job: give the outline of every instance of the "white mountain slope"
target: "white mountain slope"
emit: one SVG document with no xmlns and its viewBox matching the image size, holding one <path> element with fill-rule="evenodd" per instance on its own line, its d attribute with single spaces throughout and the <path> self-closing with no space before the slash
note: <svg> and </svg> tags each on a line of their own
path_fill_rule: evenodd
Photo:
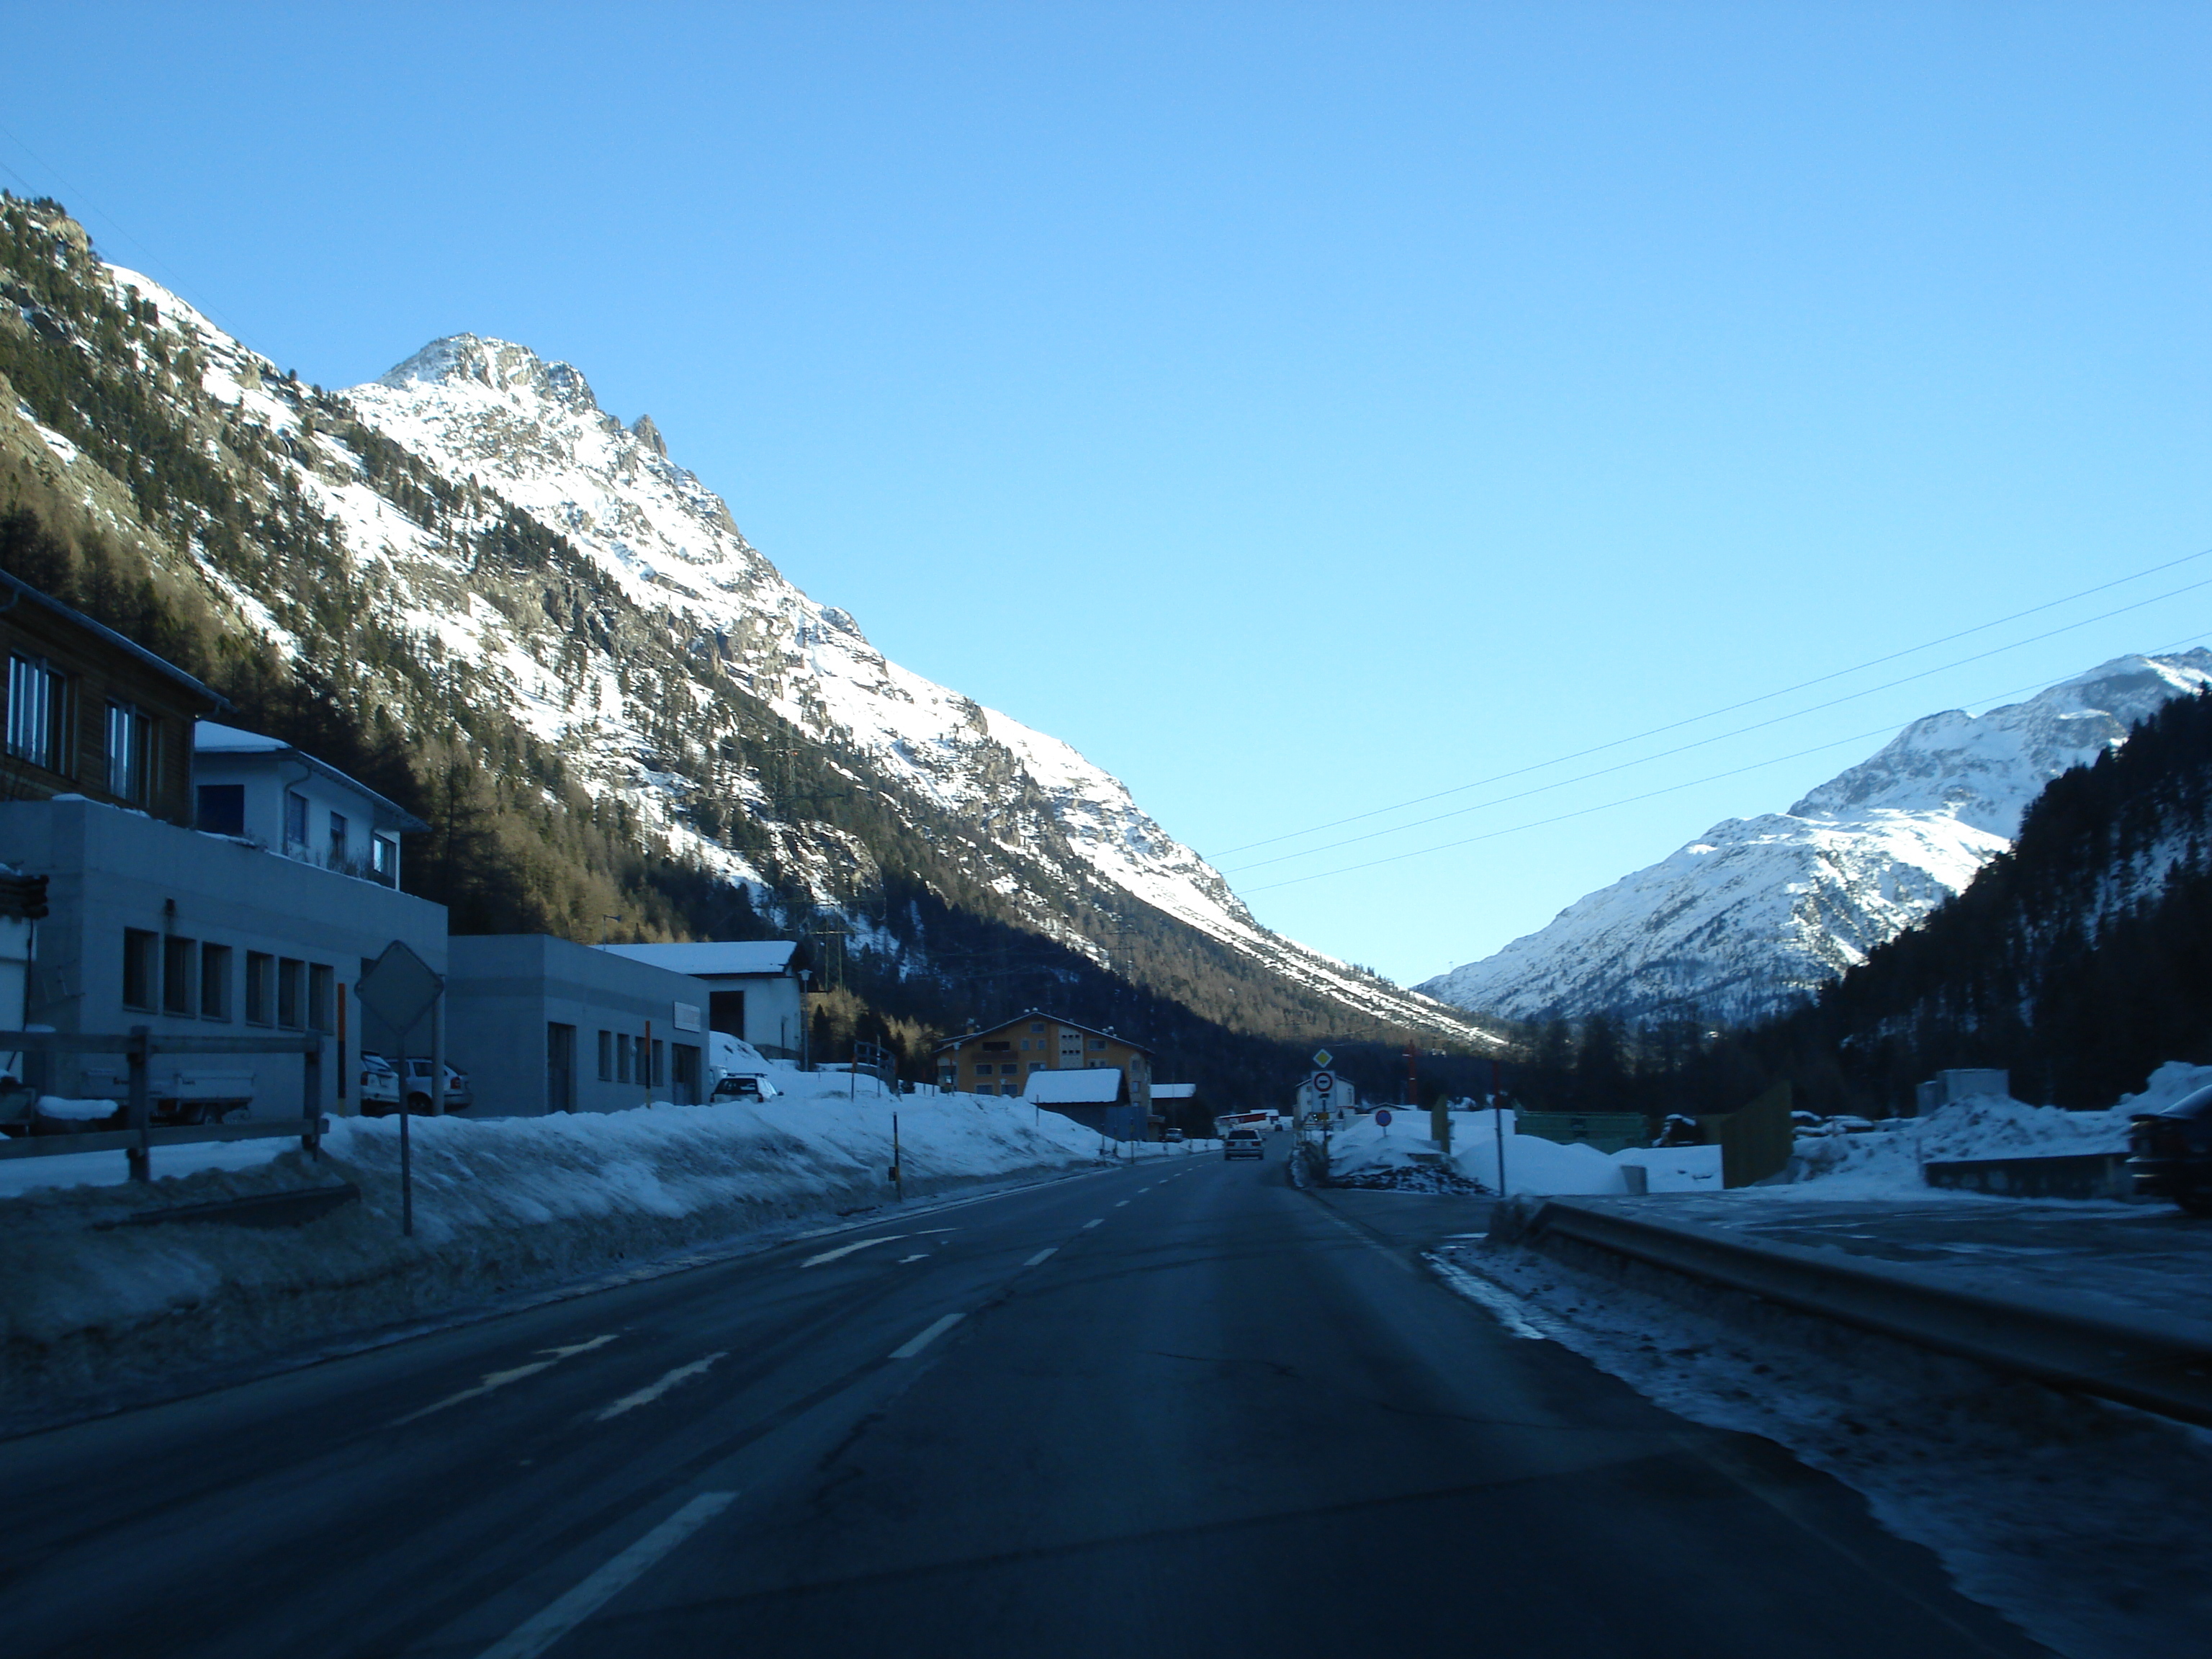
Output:
<svg viewBox="0 0 2212 1659">
<path fill-rule="evenodd" d="M 956 861 L 1044 933 L 1103 963 L 1109 951 L 1070 924 L 1072 908 L 1114 909 L 1116 894 L 1140 901 L 1336 1006 L 1392 1024 L 1486 1043 L 1493 1040 L 1455 1010 L 1275 934 L 1255 922 L 1218 873 L 1139 810 L 1121 782 L 1061 742 L 890 663 L 870 645 L 850 615 L 805 596 L 743 538 L 721 498 L 675 464 L 649 418 L 627 427 L 600 410 L 581 374 L 513 343 L 463 334 L 433 343 L 372 385 L 313 395 L 143 275 L 108 265 L 103 274 L 118 296 L 155 308 L 172 348 L 144 372 L 192 410 L 212 456 L 247 440 L 279 453 L 301 500 L 337 526 L 352 567 L 374 577 L 393 619 L 471 669 L 527 728 L 557 748 L 596 796 L 623 801 L 649 836 L 734 883 L 760 877 L 744 854 L 701 832 L 687 809 L 702 769 L 663 766 L 672 708 L 712 707 L 708 682 L 733 683 L 771 706 L 926 838 L 941 842 L 944 824 L 920 824 L 914 814 L 931 807 L 961 824 Z M 658 629 L 657 659 L 695 665 L 656 670 L 544 613 L 541 592 L 477 568 L 471 547 L 511 507 L 564 538 Z M 865 874 L 873 858 L 858 840 L 827 823 L 772 821 L 772 803 L 750 772 L 717 770 L 714 787 L 769 831 L 784 868 L 811 872 L 819 897 L 834 902 L 836 872 Z M 440 513 L 397 496 L 343 425 L 347 416 L 462 489 L 462 506 Z M 262 599 L 189 545 L 182 550 L 247 624 L 287 649 L 292 643 Z M 696 756 L 712 771 L 713 734 L 701 732 Z M 170 363 L 192 384 L 161 379 Z"/>
<path fill-rule="evenodd" d="M 2123 741 L 2130 725 L 2170 698 L 2212 683 L 2212 650 L 2118 659 L 2021 702 L 1976 716 L 1953 710 L 1914 721 L 1875 755 L 1812 791 L 1784 812 L 1725 821 L 1663 860 L 1570 904 L 1549 926 L 1419 988 L 1463 1008 L 1522 1020 L 1605 1012 L 1642 1022 L 1688 1015 L 1736 1022 L 1773 1009 L 1834 978 L 1966 885 L 1984 864 L 2008 847 L 2025 809 L 2051 779 Z"/>
</svg>

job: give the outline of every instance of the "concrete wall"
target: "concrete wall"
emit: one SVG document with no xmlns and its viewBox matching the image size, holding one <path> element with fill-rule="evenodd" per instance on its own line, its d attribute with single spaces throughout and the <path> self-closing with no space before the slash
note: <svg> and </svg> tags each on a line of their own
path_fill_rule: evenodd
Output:
<svg viewBox="0 0 2212 1659">
<path fill-rule="evenodd" d="M 398 939 L 442 974 L 447 963 L 444 907 L 373 884 L 88 799 L 0 803 L 0 860 L 49 878 L 49 917 L 39 923 L 29 1018 L 64 1031 L 122 1032 L 142 1024 L 158 1034 L 262 1036 L 282 1026 L 248 1023 L 245 981 L 249 952 L 329 969 L 333 994 L 327 1009 L 299 1009 L 299 1027 L 325 1018 L 331 1036 L 324 1066 L 324 1109 L 343 1113 L 357 1109 L 352 1057 L 362 1044 L 354 986 L 364 963 Z M 228 947 L 223 1015 L 165 1012 L 158 982 L 153 1012 L 123 1004 L 125 929 L 144 930 L 162 940 L 192 940 L 194 967 L 206 961 L 199 945 Z M 251 1073 L 253 1116 L 292 1117 L 301 1113 L 302 1060 L 295 1057 L 240 1057 L 154 1061 L 155 1086 L 181 1064 Z M 112 1085 L 87 1088 L 83 1072 L 119 1070 L 118 1058 L 53 1057 L 44 1087 L 51 1092 L 116 1097 Z"/>
<path fill-rule="evenodd" d="M 690 976 L 545 935 L 457 936 L 452 939 L 446 1048 L 448 1062 L 467 1073 L 475 1099 L 468 1115 L 538 1115 L 553 1109 L 611 1111 L 681 1097 L 676 1046 L 700 1050 L 700 1077 L 704 1079 L 706 985 Z M 649 1064 L 652 1042 L 664 1044 L 663 1080 L 658 1085 L 641 1077 L 634 1059 L 629 1082 L 599 1076 L 599 1035 L 643 1046 Z M 552 1024 L 574 1028 L 574 1060 L 566 1108 L 553 1099 L 548 1038 Z"/>
</svg>

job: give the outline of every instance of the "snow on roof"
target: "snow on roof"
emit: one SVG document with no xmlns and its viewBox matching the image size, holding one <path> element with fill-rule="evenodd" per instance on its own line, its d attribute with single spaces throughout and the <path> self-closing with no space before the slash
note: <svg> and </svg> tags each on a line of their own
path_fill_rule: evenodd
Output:
<svg viewBox="0 0 2212 1659">
<path fill-rule="evenodd" d="M 282 740 L 204 720 L 197 722 L 194 731 L 194 746 L 197 752 L 272 752 L 288 750 L 292 746 Z"/>
<path fill-rule="evenodd" d="M 1024 1097 L 1038 1104 L 1115 1103 L 1122 1089 L 1121 1069 L 1101 1067 L 1082 1070 L 1042 1071 L 1030 1073 Z"/>
<path fill-rule="evenodd" d="M 1196 1085 L 1193 1084 L 1164 1084 L 1155 1082 L 1151 1088 L 1151 1096 L 1156 1101 L 1164 1099 L 1191 1099 L 1196 1097 Z"/>
<path fill-rule="evenodd" d="M 796 944 L 787 939 L 605 945 L 599 947 L 610 952 L 701 978 L 777 975 L 787 974 Z"/>
</svg>

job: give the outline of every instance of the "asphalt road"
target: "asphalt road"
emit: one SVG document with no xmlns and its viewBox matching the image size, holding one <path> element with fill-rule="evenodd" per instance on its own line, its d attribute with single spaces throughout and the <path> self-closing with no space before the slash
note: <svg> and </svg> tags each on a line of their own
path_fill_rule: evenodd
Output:
<svg viewBox="0 0 2212 1659">
<path fill-rule="evenodd" d="M 916 1214 L 503 1317 L 204 1396 L 0 1443 L 0 1644 L 12 1657 L 459 1656 L 471 1659 L 902 1655 L 902 1659 L 1085 1659 L 1088 1656 L 1819 1656 L 2017 1655 L 2044 1651 L 1948 1589 L 1931 1557 L 1882 1533 L 1851 1494 L 1765 1443 L 1692 1427 L 1548 1342 L 1518 1339 L 1419 1266 L 1419 1244 L 1480 1224 L 1469 1201 L 1291 1189 L 1280 1166 L 1194 1156 Z"/>
</svg>

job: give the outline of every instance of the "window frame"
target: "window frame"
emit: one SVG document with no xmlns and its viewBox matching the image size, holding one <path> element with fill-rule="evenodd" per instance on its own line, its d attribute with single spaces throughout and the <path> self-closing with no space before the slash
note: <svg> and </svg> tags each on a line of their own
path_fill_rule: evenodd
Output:
<svg viewBox="0 0 2212 1659">
<path fill-rule="evenodd" d="M 186 1018 L 198 1018 L 198 939 L 179 935 L 163 934 L 161 950 L 161 1012 L 167 1017 Z"/>
<path fill-rule="evenodd" d="M 232 946 L 203 940 L 200 946 L 198 995 L 199 1018 L 227 1023 L 231 1018 L 231 982 Z"/>
<path fill-rule="evenodd" d="M 248 950 L 245 958 L 244 1024 L 269 1027 L 275 1025 L 276 979 L 276 957 L 271 953 Z"/>
<path fill-rule="evenodd" d="M 7 687 L 8 708 L 4 735 L 5 751 L 13 757 L 59 775 L 70 776 L 67 708 L 70 677 L 46 659 L 21 651 L 9 651 Z M 27 714 L 23 707 L 23 694 L 34 681 L 37 687 L 36 710 Z M 36 752 L 33 752 L 28 733 L 35 726 Z"/>
<path fill-rule="evenodd" d="M 160 1012 L 161 957 L 160 942 L 162 936 L 154 930 L 126 927 L 124 931 L 124 951 L 120 1006 L 129 1011 L 153 1013 Z"/>
</svg>

